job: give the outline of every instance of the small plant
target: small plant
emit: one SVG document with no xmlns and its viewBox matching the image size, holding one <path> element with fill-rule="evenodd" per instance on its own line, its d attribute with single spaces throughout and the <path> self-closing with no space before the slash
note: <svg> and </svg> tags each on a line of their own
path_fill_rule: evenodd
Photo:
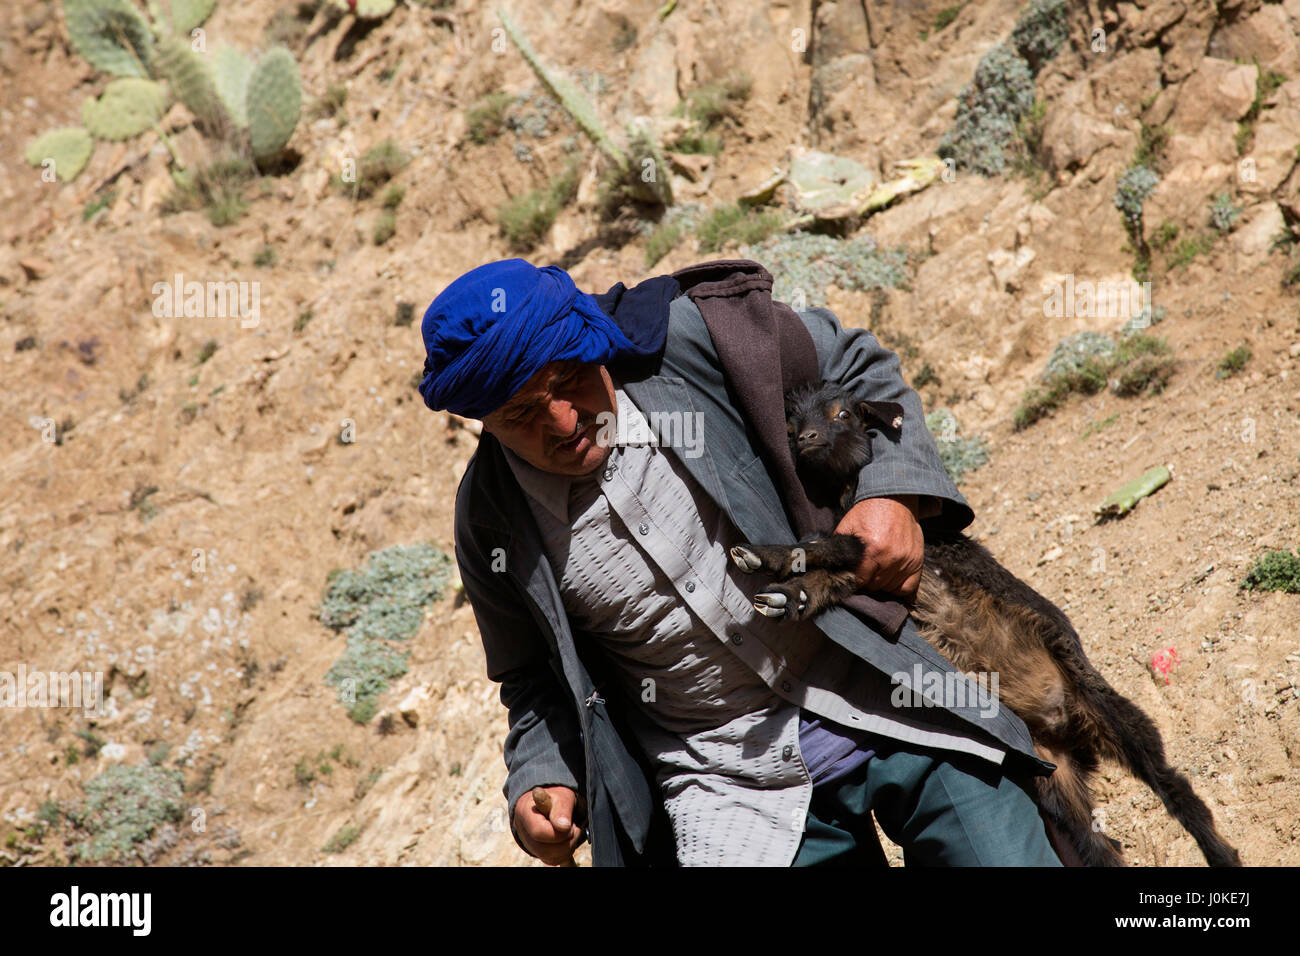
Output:
<svg viewBox="0 0 1300 956">
<path fill-rule="evenodd" d="M 362 827 L 348 825 L 340 829 L 323 847 L 323 852 L 330 853 L 337 853 L 341 852 L 353 843 L 361 835 Z"/>
<path fill-rule="evenodd" d="M 469 137 L 475 144 L 486 144 L 494 139 L 507 129 L 506 112 L 514 100 L 511 95 L 502 91 L 497 91 L 482 97 L 475 101 L 466 112 L 466 120 Z"/>
<path fill-rule="evenodd" d="M 1165 152 L 1168 141 L 1168 130 L 1162 125 L 1153 125 L 1141 124 L 1139 140 L 1132 163 L 1133 166 L 1145 166 L 1158 174 L 1164 170 Z"/>
<path fill-rule="evenodd" d="M 949 25 L 957 18 L 964 6 L 963 2 L 942 9 L 936 14 L 932 26 L 932 30 L 935 34 L 941 31 Z"/>
<path fill-rule="evenodd" d="M 400 172 L 409 162 L 409 157 L 393 139 L 388 138 L 367 150 L 360 158 L 355 167 L 355 181 L 349 181 L 340 175 L 335 177 L 335 184 L 343 192 L 356 199 L 368 199 Z"/>
<path fill-rule="evenodd" d="M 160 741 L 152 748 L 147 752 L 147 758 L 150 764 L 154 766 L 159 766 L 165 761 L 171 750 L 171 745 L 165 741 Z"/>
<path fill-rule="evenodd" d="M 278 261 L 278 252 L 274 247 L 268 244 L 264 244 L 254 255 L 252 260 L 254 267 L 265 268 L 274 267 Z"/>
<path fill-rule="evenodd" d="M 1213 250 L 1213 239 L 1209 234 L 1201 233 L 1189 236 L 1178 242 L 1169 255 L 1169 266 L 1173 268 L 1184 268 L 1201 255 L 1207 254 Z"/>
<path fill-rule="evenodd" d="M 498 210 L 498 224 L 502 233 L 517 250 L 527 250 L 541 241 L 553 224 L 559 213 L 577 194 L 578 174 L 576 165 L 570 165 L 566 171 L 558 175 L 546 185 L 529 191 L 503 204 Z"/>
<path fill-rule="evenodd" d="M 294 767 L 294 776 L 296 784 L 301 787 L 308 787 L 316 778 L 316 771 L 312 765 L 312 761 L 308 758 L 304 756 L 298 760 Z"/>
<path fill-rule="evenodd" d="M 733 242 L 742 245 L 751 245 L 760 243 L 782 228 L 783 220 L 780 214 L 772 211 L 759 211 L 750 207 L 734 204 L 714 207 L 700 224 L 697 230 L 700 252 L 714 252 Z"/>
<path fill-rule="evenodd" d="M 385 209 L 377 216 L 373 227 L 372 238 L 375 245 L 382 245 L 392 238 L 396 231 L 395 215 L 390 209 Z"/>
<path fill-rule="evenodd" d="M 803 232 L 777 234 L 745 250 L 745 256 L 765 265 L 774 277 L 773 297 L 780 301 L 796 303 L 796 309 L 825 304 L 826 287 L 832 284 L 845 291 L 862 291 L 891 288 L 908 288 L 909 256 L 905 248 L 880 249 L 872 237 L 862 236 L 849 240 Z"/>
<path fill-rule="evenodd" d="M 720 81 L 700 86 L 690 90 L 675 110 L 678 115 L 684 115 L 696 121 L 703 130 L 711 130 L 729 118 L 734 118 L 739 108 L 750 96 L 752 89 L 752 78 L 743 72 L 732 74 Z"/>
<path fill-rule="evenodd" d="M 296 333 L 301 333 L 314 316 L 314 312 L 310 307 L 301 311 L 294 321 L 293 331 Z"/>
<path fill-rule="evenodd" d="M 196 354 L 195 366 L 201 366 L 211 359 L 220 346 L 216 339 L 208 339 L 203 342 Z"/>
<path fill-rule="evenodd" d="M 1180 229 L 1179 225 L 1168 220 L 1163 220 L 1154 232 L 1149 242 L 1151 247 L 1159 251 L 1163 251 L 1178 237 Z"/>
<path fill-rule="evenodd" d="M 1118 413 L 1113 413 L 1106 418 L 1099 421 L 1090 422 L 1084 430 L 1081 436 L 1081 440 L 1085 440 L 1093 433 L 1098 432 L 1108 427 L 1118 419 Z"/>
<path fill-rule="evenodd" d="M 149 377 L 147 372 L 142 372 L 138 378 L 133 388 L 129 390 L 124 388 L 119 389 L 119 398 L 126 404 L 132 404 L 138 396 L 146 390 L 149 384 Z"/>
<path fill-rule="evenodd" d="M 398 302 L 394 320 L 394 325 L 400 327 L 408 327 L 412 325 L 415 314 L 415 307 L 413 303 L 405 302 Z"/>
<path fill-rule="evenodd" d="M 406 193 L 406 188 L 399 184 L 392 184 L 385 191 L 382 200 L 382 205 L 385 210 L 396 210 L 400 205 L 403 200 Z"/>
<path fill-rule="evenodd" d="M 1268 590 L 1300 595 L 1300 553 L 1295 553 L 1284 550 L 1275 550 L 1266 553 L 1256 560 L 1255 564 L 1240 583 L 1239 587 L 1248 590 Z"/>
<path fill-rule="evenodd" d="M 1210 208 L 1209 223 L 1214 229 L 1221 233 L 1226 233 L 1231 230 L 1242 212 L 1243 207 L 1233 203 L 1230 192 L 1225 191 L 1217 194 Z"/>
<path fill-rule="evenodd" d="M 1227 353 L 1218 363 L 1216 369 L 1216 379 L 1223 379 L 1234 375 L 1243 370 L 1252 355 L 1252 351 L 1248 345 L 1241 345 Z"/>
<path fill-rule="evenodd" d="M 987 463 L 989 458 L 986 439 L 982 436 L 963 436 L 959 434 L 960 428 L 955 417 L 948 409 L 939 408 L 925 416 L 925 424 L 933 436 L 944 466 L 954 483 L 959 483 L 962 475 Z"/>
<path fill-rule="evenodd" d="M 1256 91 L 1251 105 L 1246 113 L 1238 123 L 1235 140 L 1238 155 L 1245 155 L 1249 150 L 1254 138 L 1254 129 L 1265 100 L 1280 86 L 1286 81 L 1285 75 L 1273 70 L 1266 71 L 1261 68 L 1257 56 L 1252 58 L 1257 69 Z"/>
<path fill-rule="evenodd" d="M 87 834 L 88 838 L 72 847 L 71 856 L 81 861 L 124 863 L 139 855 L 139 845 L 164 824 L 181 822 L 185 810 L 182 789 L 183 779 L 181 773 L 145 763 L 137 767 L 115 764 L 85 785 L 86 798 L 67 812 L 68 821 Z"/>
<path fill-rule="evenodd" d="M 348 88 L 342 84 L 334 83 L 328 86 L 325 92 L 315 103 L 313 107 L 313 114 L 318 117 L 336 117 L 344 109 L 348 96 Z"/>
<path fill-rule="evenodd" d="M 1094 394 L 1109 386 L 1113 393 L 1122 397 L 1144 394 L 1158 394 L 1165 386 L 1174 368 L 1172 350 L 1165 340 L 1136 332 L 1123 337 L 1117 343 L 1098 333 L 1086 331 L 1063 339 L 1053 351 L 1042 376 L 1042 385 L 1028 389 L 1014 413 L 1013 422 L 1016 430 L 1022 430 L 1054 412 L 1074 393 Z"/>
<path fill-rule="evenodd" d="M 1136 254 L 1136 261 L 1134 271 L 1135 278 L 1146 273 L 1150 260 L 1150 251 L 1144 235 L 1143 216 L 1143 204 L 1158 184 L 1159 178 L 1151 168 L 1143 165 L 1129 167 L 1120 178 L 1113 202 L 1121 213 Z"/>
<path fill-rule="evenodd" d="M 218 160 L 205 166 L 173 173 L 174 188 L 161 205 L 161 211 L 165 215 L 192 209 L 204 209 L 212 225 L 222 227 L 236 222 L 247 212 L 248 204 L 246 197 L 247 184 L 257 175 L 252 164 L 236 156 Z"/>
<path fill-rule="evenodd" d="M 447 555 L 427 543 L 408 547 L 394 547 L 372 553 L 361 570 L 337 570 L 330 573 L 325 594 L 317 613 L 323 625 L 346 635 L 345 651 L 326 676 L 326 683 L 339 688 L 339 701 L 350 706 L 349 715 L 356 723 L 366 723 L 377 711 L 377 697 L 387 688 L 389 680 L 406 674 L 408 653 L 397 648 L 417 631 L 423 618 L 424 606 L 440 597 L 450 577 L 451 562 Z"/>
<path fill-rule="evenodd" d="M 128 509 L 138 511 L 142 521 L 146 522 L 153 519 L 158 514 L 158 507 L 149 499 L 159 491 L 158 486 L 139 484 L 130 493 Z"/>
<path fill-rule="evenodd" d="M 666 221 L 661 223 L 647 235 L 645 254 L 645 264 L 647 268 L 651 268 L 669 252 L 679 244 L 684 234 L 684 227 L 680 221 Z"/>
<path fill-rule="evenodd" d="M 74 732 L 76 736 L 83 740 L 84 744 L 83 751 L 83 755 L 88 758 L 93 758 L 97 756 L 107 741 L 97 735 L 93 731 L 85 730 L 78 730 Z"/>
<path fill-rule="evenodd" d="M 90 221 L 114 202 L 117 196 L 117 190 L 111 189 L 97 194 L 89 200 L 83 208 L 82 217 L 83 221 Z"/>
</svg>

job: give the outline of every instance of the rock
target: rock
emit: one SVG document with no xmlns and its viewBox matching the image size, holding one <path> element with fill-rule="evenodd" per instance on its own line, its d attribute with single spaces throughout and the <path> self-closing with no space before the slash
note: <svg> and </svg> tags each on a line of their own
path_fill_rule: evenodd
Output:
<svg viewBox="0 0 1300 956">
<path fill-rule="evenodd" d="M 793 188 L 795 204 L 802 211 L 815 212 L 841 206 L 857 207 L 875 185 L 877 177 L 867 168 L 853 159 L 814 150 L 796 148 L 791 158 L 789 180 Z"/>
<path fill-rule="evenodd" d="M 1300 66 L 1300 47 L 1286 11 L 1279 5 L 1270 3 L 1265 5 L 1251 16 L 1229 23 L 1214 33 L 1208 52 L 1210 56 L 1227 60 L 1249 61 L 1257 56 L 1261 67 L 1279 71 L 1289 76 L 1294 75 Z"/>
<path fill-rule="evenodd" d="M 1194 73 L 1182 84 L 1170 121 L 1177 132 L 1188 134 L 1198 132 L 1216 121 L 1234 123 L 1245 115 L 1254 100 L 1258 70 L 1254 65 L 1241 65 L 1211 57 L 1204 57 Z"/>
<path fill-rule="evenodd" d="M 1275 202 L 1268 202 L 1255 208 L 1231 236 L 1231 244 L 1236 251 L 1245 256 L 1265 256 L 1269 253 L 1275 237 L 1286 228 L 1279 205 Z"/>
<path fill-rule="evenodd" d="M 424 686 L 417 686 L 410 691 L 397 706 L 397 711 L 409 726 L 416 727 L 419 723 L 419 706 L 430 697 Z"/>
<path fill-rule="evenodd" d="M 1021 274 L 1037 255 L 1029 246 L 1022 246 L 1013 252 L 999 249 L 988 253 L 987 259 L 999 288 L 1009 292 L 1019 291 Z"/>
<path fill-rule="evenodd" d="M 675 172 L 679 172 L 692 182 L 698 182 L 703 179 L 712 162 L 712 157 L 706 154 L 692 154 L 676 152 L 667 152 L 665 156 Z"/>
<path fill-rule="evenodd" d="M 46 277 L 52 272 L 54 267 L 49 261 L 34 257 L 27 257 L 19 260 L 19 264 L 26 274 L 29 280 L 38 281 Z"/>
</svg>

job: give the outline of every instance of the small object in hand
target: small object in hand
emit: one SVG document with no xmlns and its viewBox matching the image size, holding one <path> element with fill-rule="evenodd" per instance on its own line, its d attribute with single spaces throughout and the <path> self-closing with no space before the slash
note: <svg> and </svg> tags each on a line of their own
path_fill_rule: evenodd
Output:
<svg viewBox="0 0 1300 956">
<path fill-rule="evenodd" d="M 532 788 L 532 794 L 534 805 L 538 810 L 549 818 L 553 805 L 551 796 L 547 790 L 540 786 Z M 567 867 L 576 867 L 577 865 L 571 854 L 565 862 L 561 863 L 560 866 Z"/>
</svg>

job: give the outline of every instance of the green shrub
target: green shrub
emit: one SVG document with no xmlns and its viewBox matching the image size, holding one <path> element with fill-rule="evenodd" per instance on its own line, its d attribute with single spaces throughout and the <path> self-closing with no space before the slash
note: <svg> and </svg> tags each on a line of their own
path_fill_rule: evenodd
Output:
<svg viewBox="0 0 1300 956">
<path fill-rule="evenodd" d="M 944 466 L 954 483 L 959 483 L 963 474 L 985 464 L 989 458 L 986 439 L 981 436 L 960 436 L 960 428 L 954 415 L 947 408 L 940 408 L 926 415 L 924 423 L 933 436 Z"/>
<path fill-rule="evenodd" d="M 355 182 L 349 182 L 340 175 L 334 177 L 335 186 L 344 193 L 356 199 L 368 199 L 409 164 L 410 158 L 393 139 L 387 138 L 366 151 L 357 162 L 355 172 Z"/>
<path fill-rule="evenodd" d="M 649 235 L 646 240 L 645 263 L 647 268 L 651 268 L 679 243 L 684 233 L 683 225 L 679 222 L 665 222 L 658 225 Z"/>
<path fill-rule="evenodd" d="M 398 184 L 393 184 L 388 187 L 383 196 L 382 203 L 383 207 L 388 210 L 396 210 L 400 205 L 403 200 L 406 193 L 406 188 Z"/>
<path fill-rule="evenodd" d="M 511 95 L 502 91 L 497 91 L 482 97 L 475 101 L 466 112 L 466 119 L 469 137 L 474 143 L 485 144 L 496 138 L 507 128 L 506 119 L 506 112 L 514 99 Z"/>
<path fill-rule="evenodd" d="M 404 547 L 397 546 L 372 553 L 360 570 L 335 570 L 328 575 L 326 592 L 317 613 L 322 624 L 347 636 L 344 653 L 328 672 L 326 683 L 340 688 L 339 701 L 351 705 L 350 717 L 364 724 L 375 712 L 378 695 L 386 689 L 389 681 L 406 673 L 409 654 L 393 646 L 411 637 L 419 629 L 425 605 L 440 598 L 450 577 L 451 559 L 428 543 Z M 344 699 L 349 685 L 354 693 L 353 701 Z"/>
<path fill-rule="evenodd" d="M 246 186 L 256 175 L 256 168 L 248 161 L 238 158 L 226 158 L 204 166 L 173 173 L 174 189 L 163 201 L 160 208 L 164 215 L 192 209 L 204 209 L 212 225 L 222 227 L 238 221 L 247 211 Z"/>
<path fill-rule="evenodd" d="M 1178 236 L 1180 228 L 1177 224 L 1167 220 L 1163 220 L 1153 234 L 1149 242 L 1152 248 L 1162 251 L 1172 243 Z"/>
<path fill-rule="evenodd" d="M 1046 63 L 1056 55 L 1068 39 L 1068 26 L 1065 0 L 1032 0 L 1013 29 L 1010 39 L 1011 45 L 1026 62 L 1031 72 L 1036 75 Z"/>
<path fill-rule="evenodd" d="M 1222 379 L 1236 374 L 1242 370 L 1252 356 L 1252 351 L 1248 345 L 1242 345 L 1228 352 L 1219 362 L 1216 368 L 1216 379 Z"/>
<path fill-rule="evenodd" d="M 1033 76 L 1026 61 L 1012 49 L 1001 43 L 986 53 L 977 66 L 973 79 L 959 92 L 957 113 L 953 126 L 942 136 L 938 149 L 939 156 L 953 159 L 960 170 L 971 170 L 985 176 L 997 175 L 1005 171 L 1020 119 L 1034 103 Z"/>
<path fill-rule="evenodd" d="M 720 81 L 700 86 L 688 91 L 683 101 L 676 110 L 679 115 L 684 114 L 695 120 L 705 130 L 713 128 L 729 117 L 734 117 L 739 105 L 749 98 L 752 90 L 752 78 L 747 74 L 741 72 L 732 74 Z"/>
<path fill-rule="evenodd" d="M 933 21 L 932 28 L 933 32 L 937 33 L 941 31 L 949 25 L 957 18 L 964 6 L 964 3 L 960 3 L 941 9 L 936 15 Z"/>
<path fill-rule="evenodd" d="M 372 238 L 375 245 L 384 245 L 396 232 L 395 215 L 390 209 L 385 209 L 377 216 L 373 230 Z"/>
<path fill-rule="evenodd" d="M 66 813 L 70 822 L 89 834 L 89 838 L 78 843 L 70 851 L 70 857 L 83 861 L 125 863 L 138 855 L 137 846 L 152 835 L 161 824 L 181 821 L 184 812 L 183 777 L 179 772 L 145 764 L 135 767 L 115 764 L 85 785 L 86 799 Z"/>
<path fill-rule="evenodd" d="M 696 229 L 701 252 L 714 252 L 722 248 L 729 242 L 745 245 L 759 243 L 782 227 L 783 220 L 780 214 L 772 211 L 761 211 L 737 204 L 714 207 Z"/>
<path fill-rule="evenodd" d="M 1122 397 L 1159 393 L 1165 387 L 1175 365 L 1171 356 L 1172 350 L 1166 341 L 1136 331 L 1123 337 L 1116 343 L 1100 333 L 1085 331 L 1066 338 L 1056 345 L 1042 376 L 1042 385 L 1027 390 L 1013 416 L 1015 430 L 1021 430 L 1049 415 L 1063 404 L 1073 393 L 1094 394 L 1109 386 L 1113 393 Z"/>
<path fill-rule="evenodd" d="M 578 166 L 572 163 L 565 171 L 554 178 L 546 185 L 529 191 L 503 204 L 498 210 L 498 224 L 502 233 L 517 250 L 527 250 L 541 241 L 554 222 L 560 211 L 576 197 L 579 181 Z"/>
<path fill-rule="evenodd" d="M 278 252 L 274 247 L 268 244 L 264 244 L 255 254 L 252 261 L 254 266 L 259 267 L 272 267 L 278 262 Z"/>
<path fill-rule="evenodd" d="M 1300 594 L 1300 552 L 1294 553 L 1284 550 L 1275 550 L 1262 555 L 1240 583 L 1239 588 L 1250 590 L 1270 590 L 1293 594 Z"/>
<path fill-rule="evenodd" d="M 1140 129 L 1138 145 L 1135 152 L 1132 166 L 1144 166 L 1159 174 L 1163 168 L 1165 150 L 1168 142 L 1168 132 L 1163 125 L 1148 125 L 1144 123 Z"/>
<path fill-rule="evenodd" d="M 1213 248 L 1213 238 L 1207 234 L 1201 233 L 1183 239 L 1175 246 L 1169 255 L 1169 266 L 1175 268 L 1183 268 L 1190 264 L 1197 256 L 1209 253 Z"/>
<path fill-rule="evenodd" d="M 774 279 L 773 296 L 780 301 L 789 302 L 801 293 L 806 307 L 825 305 L 825 288 L 832 284 L 846 291 L 859 291 L 888 288 L 907 288 L 910 257 L 904 248 L 881 250 L 869 235 L 843 241 L 830 236 L 801 232 L 779 234 L 746 249 L 745 256 L 761 263 L 772 273 Z"/>
<path fill-rule="evenodd" d="M 1209 223 L 1214 229 L 1221 233 L 1226 233 L 1231 230 L 1243 211 L 1243 207 L 1233 203 L 1231 193 L 1224 191 L 1217 194 L 1210 208 Z"/>
<path fill-rule="evenodd" d="M 362 827 L 348 825 L 340 829 L 323 847 L 323 852 L 332 853 L 338 853 L 350 846 L 361 835 Z"/>
</svg>

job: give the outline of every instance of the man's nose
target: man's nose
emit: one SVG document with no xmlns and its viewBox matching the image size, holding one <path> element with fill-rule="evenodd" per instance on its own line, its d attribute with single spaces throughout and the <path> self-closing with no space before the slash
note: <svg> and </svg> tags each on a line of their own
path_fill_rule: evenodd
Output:
<svg viewBox="0 0 1300 956">
<path fill-rule="evenodd" d="M 545 429 L 548 433 L 560 436 L 568 436 L 573 432 L 578 417 L 576 411 L 570 401 L 556 400 L 548 404 L 543 421 Z"/>
</svg>

